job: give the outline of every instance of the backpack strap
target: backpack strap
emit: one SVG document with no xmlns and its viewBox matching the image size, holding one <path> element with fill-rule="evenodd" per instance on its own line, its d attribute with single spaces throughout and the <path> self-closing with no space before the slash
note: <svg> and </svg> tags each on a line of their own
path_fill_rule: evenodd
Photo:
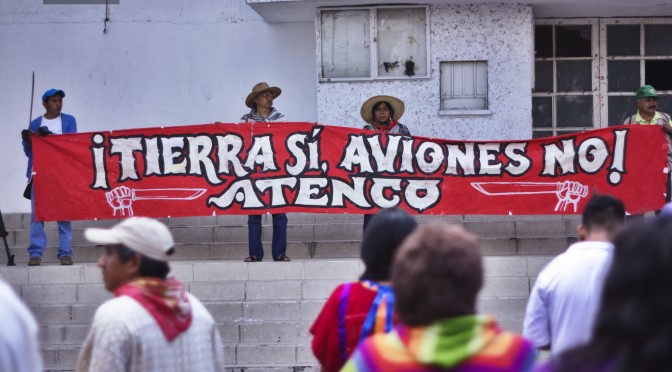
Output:
<svg viewBox="0 0 672 372">
<path fill-rule="evenodd" d="M 351 290 L 352 283 L 347 283 L 343 285 L 339 300 L 338 317 L 338 331 L 339 351 L 343 362 L 347 361 L 347 334 L 346 323 L 345 319 L 346 315 L 348 298 Z"/>
</svg>

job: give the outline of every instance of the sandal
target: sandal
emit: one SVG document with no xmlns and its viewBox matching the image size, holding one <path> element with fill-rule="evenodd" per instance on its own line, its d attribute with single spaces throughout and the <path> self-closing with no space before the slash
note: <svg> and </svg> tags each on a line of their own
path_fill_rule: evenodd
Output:
<svg viewBox="0 0 672 372">
<path fill-rule="evenodd" d="M 250 256 L 246 258 L 245 257 L 244 262 L 257 262 L 261 261 L 254 256 Z"/>
<path fill-rule="evenodd" d="M 283 256 L 279 256 L 278 258 L 274 259 L 274 261 L 282 261 L 286 262 L 291 261 L 291 258 L 285 255 L 281 255 Z"/>
</svg>

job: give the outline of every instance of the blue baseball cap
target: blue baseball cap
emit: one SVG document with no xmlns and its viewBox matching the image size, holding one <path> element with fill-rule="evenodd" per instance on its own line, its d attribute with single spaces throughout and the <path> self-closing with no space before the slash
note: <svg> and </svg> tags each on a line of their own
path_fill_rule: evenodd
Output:
<svg viewBox="0 0 672 372">
<path fill-rule="evenodd" d="M 49 98 L 55 95 L 60 95 L 61 97 L 65 97 L 65 95 L 64 91 L 57 89 L 49 89 L 43 94 L 42 99 L 43 102 L 46 102 L 48 98 Z"/>
</svg>

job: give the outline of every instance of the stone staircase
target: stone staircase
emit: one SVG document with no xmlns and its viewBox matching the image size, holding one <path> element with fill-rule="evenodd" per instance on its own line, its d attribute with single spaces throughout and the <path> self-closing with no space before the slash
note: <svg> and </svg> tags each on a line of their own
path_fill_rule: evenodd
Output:
<svg viewBox="0 0 672 372">
<path fill-rule="evenodd" d="M 224 343 L 227 366 L 233 371 L 311 371 L 317 369 L 310 347 L 309 327 L 329 294 L 338 283 L 354 280 L 361 274 L 363 267 L 358 257 L 362 231 L 362 217 L 357 215 L 289 214 L 288 253 L 293 262 L 275 262 L 245 263 L 241 260 L 247 256 L 246 216 L 195 217 L 164 220 L 171 228 L 177 242 L 175 261 L 171 263 L 171 273 L 186 283 L 190 291 L 202 301 L 216 319 Z M 9 233 L 8 240 L 18 266 L 7 267 L 4 252 L 0 252 L 0 275 L 11 284 L 33 311 L 40 325 L 45 369 L 57 371 L 72 371 L 97 306 L 111 296 L 102 286 L 100 270 L 94 265 L 102 250 L 85 242 L 82 231 L 89 226 L 111 226 L 118 221 L 73 221 L 73 243 L 75 266 L 64 267 L 57 264 L 55 246 L 48 246 L 41 267 L 27 267 L 26 247 L 28 240 L 29 214 L 3 215 Z M 479 312 L 496 315 L 504 329 L 520 332 L 529 291 L 538 273 L 551 258 L 563 251 L 575 238 L 579 216 L 416 216 L 420 223 L 452 223 L 461 224 L 482 238 L 482 251 L 485 256 L 486 280 L 479 299 Z M 46 225 L 50 244 L 57 242 L 56 223 Z M 271 237 L 271 216 L 264 216 L 264 237 Z M 267 257 L 270 251 L 270 238 L 264 240 Z"/>
</svg>

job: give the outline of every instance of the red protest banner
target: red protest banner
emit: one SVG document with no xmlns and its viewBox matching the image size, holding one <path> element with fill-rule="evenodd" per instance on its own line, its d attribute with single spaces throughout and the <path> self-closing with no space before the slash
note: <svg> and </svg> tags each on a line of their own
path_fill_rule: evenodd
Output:
<svg viewBox="0 0 672 372">
<path fill-rule="evenodd" d="M 662 130 L 656 126 L 620 126 L 562 136 L 522 141 L 453 141 L 391 135 L 357 129 L 305 123 L 253 123 L 249 124 L 215 124 L 71 134 L 34 138 L 34 181 L 37 220 L 68 220 L 107 219 L 135 215 L 158 217 L 200 216 L 224 214 L 258 214 L 263 212 L 372 213 L 382 208 L 399 206 L 412 213 L 433 214 L 579 214 L 583 205 L 595 190 L 622 198 L 629 213 L 640 213 L 660 208 L 664 202 L 667 145 Z"/>
</svg>

